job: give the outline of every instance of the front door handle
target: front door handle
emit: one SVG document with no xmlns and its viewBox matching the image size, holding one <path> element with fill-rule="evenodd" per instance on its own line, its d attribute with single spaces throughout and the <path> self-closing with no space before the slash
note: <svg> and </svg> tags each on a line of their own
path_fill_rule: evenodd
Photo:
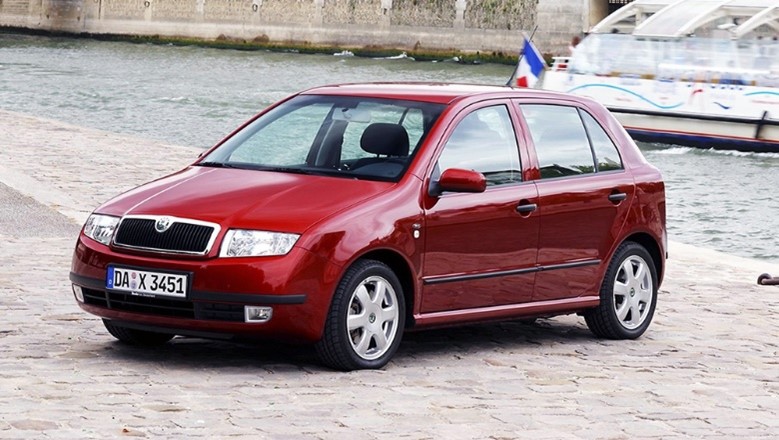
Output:
<svg viewBox="0 0 779 440">
<path fill-rule="evenodd" d="M 626 199 L 627 198 L 627 194 L 626 193 L 618 192 L 614 192 L 608 196 L 608 198 L 611 202 L 616 204 Z"/>
<path fill-rule="evenodd" d="M 528 214 L 536 210 L 538 206 L 534 203 L 522 203 L 516 207 L 516 211 L 521 214 Z"/>
</svg>

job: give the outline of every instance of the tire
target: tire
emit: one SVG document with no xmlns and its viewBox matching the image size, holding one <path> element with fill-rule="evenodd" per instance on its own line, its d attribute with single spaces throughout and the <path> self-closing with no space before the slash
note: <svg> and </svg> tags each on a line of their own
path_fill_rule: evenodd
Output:
<svg viewBox="0 0 779 440">
<path fill-rule="evenodd" d="M 609 339 L 636 339 L 644 333 L 650 324 L 656 307 L 658 283 L 658 275 L 653 261 L 647 250 L 637 243 L 628 241 L 620 245 L 609 263 L 600 291 L 600 302 L 599 306 L 584 313 L 585 320 L 589 328 L 596 336 Z"/>
<path fill-rule="evenodd" d="M 323 364 L 334 369 L 348 371 L 359 369 L 378 369 L 384 367 L 396 352 L 402 338 L 405 322 L 405 304 L 403 292 L 397 275 L 386 265 L 377 260 L 359 260 L 346 271 L 335 292 L 325 325 L 322 339 L 315 344 L 317 355 Z"/>
<path fill-rule="evenodd" d="M 158 346 L 163 345 L 172 339 L 176 335 L 146 331 L 124 327 L 116 324 L 110 320 L 104 319 L 103 324 L 110 334 L 120 341 L 131 345 L 140 346 Z"/>
</svg>

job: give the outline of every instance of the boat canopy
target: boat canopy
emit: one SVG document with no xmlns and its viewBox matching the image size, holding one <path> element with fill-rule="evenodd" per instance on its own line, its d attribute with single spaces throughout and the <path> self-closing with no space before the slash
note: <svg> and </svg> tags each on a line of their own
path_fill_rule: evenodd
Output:
<svg viewBox="0 0 779 440">
<path fill-rule="evenodd" d="M 741 85 L 756 85 L 779 88 L 779 41 L 771 39 L 741 39 L 692 37 L 681 39 L 647 39 L 628 34 L 608 34 L 590 34 L 576 48 L 572 56 L 565 58 L 567 65 L 566 70 L 575 74 L 622 77 L 626 82 L 631 78 L 670 81 L 704 82 Z"/>
<path fill-rule="evenodd" d="M 611 14 L 591 29 L 591 33 L 629 33 L 641 38 L 664 39 L 675 39 L 689 36 L 707 27 L 727 32 L 732 39 L 739 39 L 762 26 L 767 26 L 775 31 L 779 31 L 779 0 L 635 0 Z"/>
</svg>

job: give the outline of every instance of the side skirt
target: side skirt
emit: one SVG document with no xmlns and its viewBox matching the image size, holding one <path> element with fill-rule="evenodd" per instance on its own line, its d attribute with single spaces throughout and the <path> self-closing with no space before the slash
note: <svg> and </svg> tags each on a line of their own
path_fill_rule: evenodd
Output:
<svg viewBox="0 0 779 440">
<path fill-rule="evenodd" d="M 415 328 L 427 328 L 472 322 L 495 321 L 528 317 L 567 314 L 598 306 L 599 302 L 599 296 L 584 296 L 584 297 L 498 306 L 420 314 L 414 316 Z"/>
</svg>

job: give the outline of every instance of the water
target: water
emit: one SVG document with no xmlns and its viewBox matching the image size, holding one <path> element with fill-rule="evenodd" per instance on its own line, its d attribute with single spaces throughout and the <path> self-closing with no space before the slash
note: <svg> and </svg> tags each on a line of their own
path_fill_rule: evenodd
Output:
<svg viewBox="0 0 779 440">
<path fill-rule="evenodd" d="M 747 153 L 732 151 L 705 150 L 676 146 L 640 143 L 641 148 L 645 156 L 663 172 L 667 190 L 667 212 L 669 236 L 673 240 L 724 251 L 733 254 L 779 262 L 779 204 L 776 199 L 779 188 L 779 154 L 769 153 Z"/>
<path fill-rule="evenodd" d="M 513 69 L 510 65 L 463 65 L 443 60 L 437 63 L 402 60 L 377 60 L 317 55 L 226 50 L 0 34 L 0 108 L 59 120 L 74 124 L 141 136 L 177 144 L 208 147 L 265 106 L 298 90 L 329 83 L 369 81 L 438 81 L 504 84 Z M 755 154 L 704 150 L 657 144 L 639 144 L 646 157 L 663 171 L 667 187 L 669 239 L 740 255 L 779 262 L 779 205 L 774 194 L 779 190 L 779 154 Z"/>
<path fill-rule="evenodd" d="M 299 90 L 330 83 L 394 80 L 401 81 L 450 81 L 504 84 L 512 70 L 512 66 L 494 65 L 465 66 L 450 62 L 424 63 L 405 60 L 373 60 L 364 58 L 230 50 L 95 41 L 82 39 L 48 38 L 0 34 L 0 107 L 116 132 L 129 133 L 180 144 L 207 148 L 264 107 Z"/>
</svg>

